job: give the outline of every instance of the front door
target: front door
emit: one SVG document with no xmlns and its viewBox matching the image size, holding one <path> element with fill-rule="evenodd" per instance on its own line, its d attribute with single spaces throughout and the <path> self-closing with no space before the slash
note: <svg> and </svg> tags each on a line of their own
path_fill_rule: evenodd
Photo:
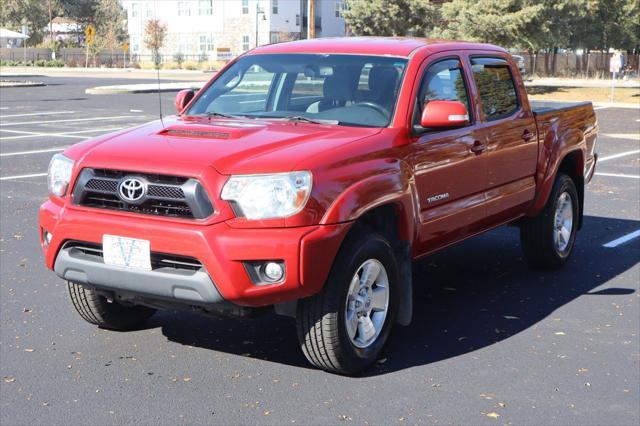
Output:
<svg viewBox="0 0 640 426">
<path fill-rule="evenodd" d="M 465 104 L 470 117 L 470 122 L 466 127 L 448 130 L 440 130 L 420 129 L 422 133 L 413 144 L 412 159 L 419 204 L 421 223 L 417 253 L 422 254 L 433 251 L 479 231 L 486 214 L 484 205 L 487 180 L 487 157 L 485 151 L 476 149 L 480 144 L 474 126 L 476 118 L 469 101 L 470 97 L 469 84 L 459 57 L 448 57 L 430 63 L 424 71 L 416 105 L 417 110 L 414 114 L 414 124 L 419 123 L 422 107 L 431 100 L 454 100 Z"/>
</svg>

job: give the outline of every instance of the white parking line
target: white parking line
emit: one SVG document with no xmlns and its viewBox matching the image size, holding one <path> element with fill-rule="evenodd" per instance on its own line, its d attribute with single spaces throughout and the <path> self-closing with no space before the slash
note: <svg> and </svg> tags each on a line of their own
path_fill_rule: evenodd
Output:
<svg viewBox="0 0 640 426">
<path fill-rule="evenodd" d="M 6 107 L 0 107 L 0 110 L 7 110 L 10 108 Z"/>
<path fill-rule="evenodd" d="M 609 242 L 605 244 L 603 244 L 603 247 L 609 248 L 613 248 L 625 243 L 640 236 L 640 229 L 639 229 L 635 231 Z"/>
<path fill-rule="evenodd" d="M 27 138 L 47 136 L 52 137 L 65 137 L 69 138 L 86 139 L 82 136 L 77 136 L 58 133 L 41 133 L 21 131 L 11 131 L 14 133 L 18 133 L 22 136 L 14 136 L 0 137 L 0 142 L 8 140 L 22 139 Z M 3 129 L 3 131 L 9 131 L 7 130 Z"/>
<path fill-rule="evenodd" d="M 27 151 L 16 152 L 6 153 L 0 153 L 0 157 L 18 156 L 21 155 L 37 154 L 42 153 L 55 152 L 62 151 L 68 147 L 66 146 L 63 147 L 46 149 L 41 150 Z"/>
<path fill-rule="evenodd" d="M 608 134 L 606 133 L 601 135 L 609 138 L 622 139 L 633 140 L 640 141 L 640 133 L 636 133 L 616 134 Z"/>
<path fill-rule="evenodd" d="M 57 111 L 55 112 L 39 112 L 35 113 L 19 114 L 8 115 L 0 116 L 0 119 L 17 117 L 34 116 L 52 115 L 71 114 L 75 113 L 75 111 Z"/>
<path fill-rule="evenodd" d="M 107 120 L 111 120 L 127 118 L 136 118 L 141 116 L 111 116 L 109 117 L 80 118 L 76 119 L 58 120 L 39 121 L 24 122 L 4 123 L 0 123 L 0 127 L 23 125 L 43 124 L 50 123 L 75 122 L 98 121 Z"/>
<path fill-rule="evenodd" d="M 71 136 L 74 135 L 87 133 L 100 132 L 105 132 L 115 131 L 123 129 L 123 127 L 119 127 L 117 128 L 110 128 L 92 129 L 77 131 L 69 132 L 47 133 L 33 132 L 13 130 L 2 129 L 3 132 L 7 132 L 21 134 L 21 136 L 12 136 L 4 137 L 0 136 L 0 141 L 11 140 L 44 136 L 63 137 L 77 138 L 81 139 L 85 139 L 88 137 L 78 136 Z"/>
<path fill-rule="evenodd" d="M 612 177 L 629 178 L 636 179 L 640 179 L 640 176 L 638 175 L 618 174 L 612 173 L 596 172 L 595 175 L 599 176 Z"/>
<path fill-rule="evenodd" d="M 30 178 L 47 176 L 47 173 L 37 173 L 39 174 L 34 174 L 22 175 L 14 176 L 0 177 L 0 181 L 9 180 L 13 180 L 25 178 Z"/>
<path fill-rule="evenodd" d="M 639 154 L 640 154 L 640 150 L 632 150 L 634 151 L 629 151 L 616 154 L 604 157 L 598 159 L 598 163 L 605 161 L 608 161 L 614 159 L 619 158 L 630 155 Z"/>
</svg>

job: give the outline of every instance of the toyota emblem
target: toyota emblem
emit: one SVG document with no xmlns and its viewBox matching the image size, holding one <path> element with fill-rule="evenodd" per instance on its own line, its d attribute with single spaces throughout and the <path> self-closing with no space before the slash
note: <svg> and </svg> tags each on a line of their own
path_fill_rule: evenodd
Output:
<svg viewBox="0 0 640 426">
<path fill-rule="evenodd" d="M 146 187 L 145 183 L 141 180 L 137 178 L 126 178 L 120 183 L 119 190 L 119 194 L 122 199 L 127 202 L 135 202 L 139 200 L 144 196 L 146 191 Z"/>
</svg>

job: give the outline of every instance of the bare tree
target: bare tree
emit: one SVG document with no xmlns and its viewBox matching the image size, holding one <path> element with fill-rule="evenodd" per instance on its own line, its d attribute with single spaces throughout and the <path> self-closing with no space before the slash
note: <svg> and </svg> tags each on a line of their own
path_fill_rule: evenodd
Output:
<svg viewBox="0 0 640 426">
<path fill-rule="evenodd" d="M 167 32 L 167 26 L 158 20 L 156 19 L 150 19 L 145 24 L 145 35 L 144 42 L 146 47 L 153 52 L 153 57 L 156 67 L 160 67 L 160 59 L 159 50 L 163 47 Z"/>
</svg>

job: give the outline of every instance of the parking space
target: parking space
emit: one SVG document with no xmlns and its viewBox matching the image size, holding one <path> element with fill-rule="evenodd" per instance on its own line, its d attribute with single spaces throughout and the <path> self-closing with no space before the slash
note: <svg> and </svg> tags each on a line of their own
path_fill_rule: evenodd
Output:
<svg viewBox="0 0 640 426">
<path fill-rule="evenodd" d="M 158 119 L 158 94 L 90 96 L 83 89 L 102 84 L 124 84 L 128 81 L 58 78 L 47 80 L 48 86 L 19 89 L 3 89 L 0 98 L 0 254 L 0 424 L 103 424 L 126 423 L 162 424 L 205 423 L 244 424 L 511 424 L 635 424 L 640 414 L 640 323 L 640 109 L 598 108 L 600 135 L 597 147 L 601 160 L 586 196 L 585 221 L 570 263 L 562 270 L 544 273 L 529 270 L 522 261 L 517 228 L 505 227 L 457 245 L 417 263 L 414 275 L 416 314 L 412 326 L 396 328 L 381 360 L 361 378 L 339 377 L 309 368 L 298 347 L 293 320 L 272 315 L 246 320 L 202 317 L 188 312 L 161 312 L 142 329 L 127 333 L 98 330 L 78 318 L 67 297 L 65 284 L 44 268 L 37 233 L 37 208 L 47 196 L 45 172 L 52 153 L 96 135 Z M 172 92 L 161 96 L 164 113 L 173 113 Z"/>
</svg>

